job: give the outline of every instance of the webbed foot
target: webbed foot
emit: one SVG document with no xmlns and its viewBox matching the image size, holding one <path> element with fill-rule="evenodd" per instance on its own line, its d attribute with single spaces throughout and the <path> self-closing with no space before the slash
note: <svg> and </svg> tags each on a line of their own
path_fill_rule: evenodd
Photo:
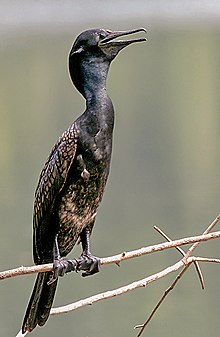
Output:
<svg viewBox="0 0 220 337">
<path fill-rule="evenodd" d="M 100 259 L 91 255 L 89 248 L 89 232 L 86 228 L 81 235 L 81 239 L 83 247 L 83 253 L 79 258 L 75 259 L 61 258 L 59 251 L 58 243 L 56 234 L 53 251 L 53 270 L 48 281 L 48 285 L 56 281 L 59 276 L 63 276 L 67 273 L 73 271 L 84 271 L 82 274 L 83 277 L 90 276 L 98 272 L 100 268 Z"/>
<path fill-rule="evenodd" d="M 60 259 L 55 259 L 53 263 L 53 271 L 48 282 L 48 284 L 52 284 L 59 276 L 63 276 L 67 273 L 73 271 L 77 271 L 77 268 L 78 264 L 77 259 L 72 259 L 62 258 L 58 258 Z"/>
<path fill-rule="evenodd" d="M 61 258 L 58 245 L 57 235 L 56 234 L 53 250 L 53 270 L 50 276 L 48 283 L 48 285 L 54 283 L 52 282 L 56 281 L 59 276 L 64 276 L 64 274 L 72 271 L 76 271 L 77 269 L 77 261 L 78 260 L 74 259 Z"/>
<path fill-rule="evenodd" d="M 100 259 L 97 257 L 95 257 L 90 254 L 84 255 L 86 254 L 82 254 L 77 260 L 77 271 L 86 271 L 82 273 L 82 275 L 83 277 L 90 276 L 94 274 L 99 272 L 100 266 Z"/>
</svg>

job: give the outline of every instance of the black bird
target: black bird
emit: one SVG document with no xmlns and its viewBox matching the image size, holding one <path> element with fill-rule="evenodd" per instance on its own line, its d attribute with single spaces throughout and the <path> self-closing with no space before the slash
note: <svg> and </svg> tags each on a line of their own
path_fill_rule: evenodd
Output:
<svg viewBox="0 0 220 337">
<path fill-rule="evenodd" d="M 48 318 L 55 293 L 58 277 L 71 270 L 84 270 L 83 276 L 91 275 L 97 272 L 99 268 L 99 259 L 92 256 L 90 252 L 89 238 L 93 228 L 99 205 L 102 199 L 109 172 L 112 148 L 112 135 L 114 123 L 114 111 L 112 102 L 107 93 L 106 86 L 107 73 L 111 62 L 122 49 L 132 43 L 144 41 L 147 39 L 140 38 L 129 40 L 115 40 L 117 37 L 146 30 L 142 28 L 131 30 L 114 32 L 103 29 L 93 29 L 82 32 L 75 41 L 69 55 L 69 72 L 73 83 L 86 100 L 86 110 L 60 137 L 53 148 L 40 175 L 35 195 L 33 222 L 34 233 L 33 238 L 33 254 L 35 264 L 49 263 L 53 261 L 54 267 L 53 272 L 39 273 L 29 302 L 22 327 L 22 332 L 31 331 L 38 325 L 43 326 Z M 80 258 L 71 260 L 64 258 L 72 249 L 79 239 L 81 243 L 83 252 Z"/>
</svg>

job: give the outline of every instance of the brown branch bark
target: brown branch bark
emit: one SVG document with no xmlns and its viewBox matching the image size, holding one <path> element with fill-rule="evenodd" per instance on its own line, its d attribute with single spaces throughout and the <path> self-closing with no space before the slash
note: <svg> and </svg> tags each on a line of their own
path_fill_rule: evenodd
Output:
<svg viewBox="0 0 220 337">
<path fill-rule="evenodd" d="M 137 326 L 142 329 L 137 336 L 141 335 L 144 329 L 168 294 L 175 286 L 185 272 L 192 263 L 197 264 L 200 262 L 205 262 L 220 263 L 220 259 L 190 256 L 199 243 L 210 240 L 215 239 L 220 237 L 220 231 L 215 232 L 208 234 L 209 231 L 217 224 L 220 219 L 220 214 L 204 232 L 203 235 L 185 238 L 173 241 L 147 247 L 128 252 L 126 252 L 113 256 L 101 259 L 101 265 L 113 263 L 119 264 L 121 261 L 163 250 L 191 243 L 193 244 L 186 253 L 179 248 L 180 252 L 185 255 L 181 260 L 174 264 L 157 273 L 119 288 L 101 293 L 79 301 L 57 308 L 51 309 L 51 315 L 61 314 L 66 313 L 108 298 L 114 297 L 147 285 L 164 277 L 171 273 L 183 268 L 169 288 L 167 289 L 162 297 L 153 310 L 146 322 L 140 326 Z M 0 279 L 3 279 L 15 276 L 39 272 L 43 272 L 52 270 L 52 264 L 28 267 L 22 267 L 0 273 Z M 16 337 L 25 336 L 28 334 L 22 335 L 21 330 Z M 170 241 L 169 237 L 166 238 Z"/>
<path fill-rule="evenodd" d="M 186 258 L 182 259 L 176 263 L 166 268 L 161 271 L 140 280 L 131 283 L 125 286 L 112 290 L 101 293 L 67 305 L 56 308 L 51 308 L 51 315 L 55 315 L 60 314 L 67 313 L 85 306 L 91 305 L 96 302 L 123 294 L 141 287 L 146 287 L 147 285 L 164 277 L 171 273 L 176 271 L 183 267 L 189 266 L 191 263 L 198 262 L 205 262 L 220 263 L 220 259 L 213 259 L 201 257 L 193 257 Z"/>
<path fill-rule="evenodd" d="M 208 234 L 198 236 L 188 237 L 172 241 L 173 242 L 166 242 L 146 247 L 131 251 L 125 252 L 109 257 L 101 258 L 101 265 L 112 264 L 120 264 L 120 262 L 133 258 L 142 256 L 148 254 L 168 249 L 175 247 L 193 243 L 208 241 L 213 239 L 220 238 L 220 231 L 216 231 Z M 48 264 L 26 267 L 22 266 L 17 268 L 0 272 L 0 280 L 6 279 L 12 277 L 41 272 L 52 271 L 53 267 L 52 263 Z M 219 218 L 220 220 L 220 215 Z"/>
<path fill-rule="evenodd" d="M 143 324 L 136 327 L 136 328 L 140 328 L 140 330 L 137 336 L 138 337 L 140 337 L 144 331 L 144 330 L 154 315 L 168 295 L 174 288 L 182 277 L 190 265 L 190 264 L 186 263 L 184 268 L 183 268 L 169 287 L 164 293 L 163 295 L 159 301 L 156 305 L 147 319 Z M 198 243 L 194 243 L 188 250 L 186 254 L 185 251 L 178 247 L 176 247 L 184 257 L 183 261 L 185 260 L 187 263 L 187 260 L 192 253 L 201 242 L 196 242 Z M 201 270 L 198 261 L 194 261 L 194 264 L 198 273 L 200 281 L 202 285 L 202 289 L 206 288 L 205 287 L 203 278 Z M 209 233 L 219 221 L 220 217 L 218 215 L 206 229 L 203 233 L 203 235 Z M 153 227 L 164 237 L 169 241 L 170 241 L 170 239 L 162 230 L 155 226 Z"/>
<path fill-rule="evenodd" d="M 172 265 L 157 273 L 119 288 L 101 293 L 92 296 L 78 301 L 67 305 L 55 308 L 52 308 L 50 314 L 53 315 L 68 313 L 74 310 L 79 309 L 85 306 L 89 306 L 95 303 L 103 300 L 121 295 L 134 290 L 141 287 L 145 287 L 149 284 L 162 278 L 173 272 L 178 270 L 184 266 L 182 273 L 189 267 L 191 263 L 198 262 L 205 262 L 220 263 L 220 259 L 213 259 L 201 257 L 195 257 L 193 256 L 183 260 L 183 259 Z M 152 311 L 151 318 L 160 305 L 164 298 L 157 304 L 157 308 Z M 22 335 L 20 330 L 16 337 L 25 336 L 29 333 Z M 173 283 L 169 290 L 172 290 L 175 284 Z M 177 276 L 176 281 L 180 278 Z M 138 326 L 142 328 L 144 326 Z"/>
<path fill-rule="evenodd" d="M 194 265 L 196 270 L 201 284 L 201 288 L 204 289 L 205 289 L 205 286 L 203 277 L 202 272 L 200 268 L 199 264 L 196 260 L 196 262 L 194 262 Z M 159 227 L 155 226 L 154 227 L 155 231 L 156 230 L 169 242 L 174 241 L 166 235 Z M 183 257 L 184 256 L 187 254 L 185 252 L 181 247 L 177 246 L 178 247 L 175 247 L 180 253 Z"/>
</svg>

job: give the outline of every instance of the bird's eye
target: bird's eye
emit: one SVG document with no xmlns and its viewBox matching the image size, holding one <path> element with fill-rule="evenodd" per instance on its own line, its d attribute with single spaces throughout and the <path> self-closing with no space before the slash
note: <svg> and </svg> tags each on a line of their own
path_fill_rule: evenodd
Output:
<svg viewBox="0 0 220 337">
<path fill-rule="evenodd" d="M 102 31 L 104 32 L 100 32 L 99 37 L 101 40 L 105 38 L 106 38 L 107 35 L 106 32 Z"/>
</svg>

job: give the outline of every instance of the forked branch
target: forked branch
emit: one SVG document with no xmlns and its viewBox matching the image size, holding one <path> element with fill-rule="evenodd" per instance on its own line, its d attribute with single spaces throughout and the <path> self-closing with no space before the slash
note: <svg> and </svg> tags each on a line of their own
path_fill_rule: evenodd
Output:
<svg viewBox="0 0 220 337">
<path fill-rule="evenodd" d="M 193 244 L 186 253 L 181 249 L 177 248 L 184 256 L 181 260 L 159 272 L 147 277 L 116 289 L 104 292 L 81 300 L 58 308 L 51 309 L 51 315 L 55 315 L 69 312 L 92 304 L 102 300 L 117 296 L 141 287 L 146 287 L 147 285 L 164 277 L 171 273 L 183 268 L 170 287 L 166 290 L 164 294 L 153 310 L 151 314 L 144 324 L 136 327 L 141 328 L 138 335 L 140 337 L 144 329 L 168 294 L 175 286 L 185 272 L 192 263 L 198 266 L 198 262 L 205 262 L 220 263 L 220 259 L 213 259 L 201 257 L 190 256 L 199 243 L 213 239 L 220 238 L 220 231 L 209 233 L 213 227 L 220 221 L 220 215 L 215 218 L 215 219 L 202 235 L 199 236 L 189 237 L 173 241 L 168 237 L 164 235 L 169 242 L 164 242 L 164 243 L 138 249 L 133 251 L 126 252 L 113 256 L 100 259 L 102 265 L 113 263 L 118 264 L 122 261 L 159 251 L 192 243 Z M 0 273 L 0 279 L 4 279 L 15 276 L 39 272 L 43 272 L 52 270 L 52 264 L 28 267 L 22 267 L 6 271 Z M 19 333 L 17 337 L 22 335 Z M 198 273 L 201 273 L 200 268 Z"/>
<path fill-rule="evenodd" d="M 215 239 L 220 238 L 220 230 L 212 233 L 204 235 L 189 237 L 184 238 L 177 240 L 172 241 L 141 248 L 136 250 L 125 252 L 109 257 L 101 258 L 101 265 L 114 264 L 119 264 L 123 261 L 131 259 L 136 257 L 140 257 L 144 255 L 161 251 L 175 247 L 189 244 L 207 241 Z M 17 268 L 4 271 L 0 272 L 0 280 L 1 280 L 13 277 L 18 276 L 42 272 L 52 271 L 53 267 L 52 263 L 48 264 L 45 264 L 34 266 L 27 267 L 21 266 Z"/>
<path fill-rule="evenodd" d="M 177 276 L 173 282 L 165 292 L 154 308 L 149 316 L 144 323 L 135 327 L 136 328 L 140 328 L 140 330 L 137 336 L 137 337 L 141 336 L 144 330 L 154 315 L 170 292 L 170 291 L 174 289 L 174 288 L 178 282 L 182 277 L 190 265 L 192 263 L 186 263 L 185 266 Z M 185 262 L 187 262 L 188 258 L 199 244 L 201 242 L 196 242 L 198 243 L 194 243 L 188 250 L 186 254 L 182 248 L 178 247 L 175 248 L 185 257 Z M 205 287 L 204 282 L 201 270 L 198 261 L 199 257 L 194 262 L 195 267 L 198 274 L 203 290 Z M 218 222 L 220 218 L 217 216 L 214 220 L 207 228 L 203 233 L 204 234 L 208 234 L 214 227 Z M 156 226 L 153 227 L 165 238 L 170 242 L 171 241 L 172 241 L 161 229 Z M 211 259 L 205 259 L 206 262 L 214 262 L 212 258 L 212 261 L 207 261 Z"/>
</svg>

